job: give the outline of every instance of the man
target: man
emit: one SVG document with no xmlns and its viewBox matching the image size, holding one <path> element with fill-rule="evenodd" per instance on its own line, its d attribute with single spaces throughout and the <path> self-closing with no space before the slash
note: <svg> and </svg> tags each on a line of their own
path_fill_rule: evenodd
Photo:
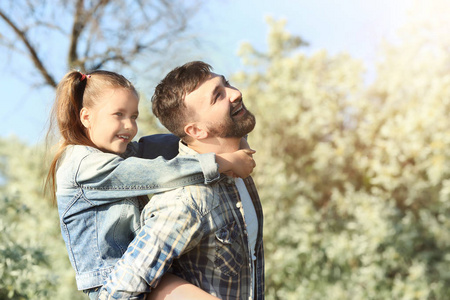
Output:
<svg viewBox="0 0 450 300">
<path fill-rule="evenodd" d="M 252 178 L 236 179 L 222 175 L 218 182 L 210 185 L 200 184 L 192 185 L 155 195 L 144 209 L 141 219 L 143 227 L 115 268 L 100 294 L 100 299 L 127 299 L 150 291 L 157 286 L 162 276 L 169 271 L 221 299 L 264 299 L 264 260 L 262 236 L 263 224 L 262 208 Z M 239 149 L 242 137 L 246 136 L 255 127 L 255 118 L 244 106 L 241 93 L 229 84 L 224 77 L 211 72 L 211 67 L 203 62 L 191 62 L 175 69 L 168 74 L 156 88 L 153 98 L 153 111 L 163 125 L 180 138 L 179 155 L 213 152 L 218 153 L 233 152 Z"/>
</svg>

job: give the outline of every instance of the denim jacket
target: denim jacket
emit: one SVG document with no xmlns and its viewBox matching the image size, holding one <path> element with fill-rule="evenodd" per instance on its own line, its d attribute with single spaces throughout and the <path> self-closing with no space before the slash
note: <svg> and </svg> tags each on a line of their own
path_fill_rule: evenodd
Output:
<svg viewBox="0 0 450 300">
<path fill-rule="evenodd" d="M 103 284 L 116 261 L 122 256 L 140 228 L 140 212 L 145 204 L 138 196 L 169 190 L 178 187 L 201 182 L 208 183 L 217 180 L 219 176 L 214 154 L 197 155 L 169 160 L 160 157 L 151 160 L 134 157 L 124 158 L 114 154 L 106 153 L 91 147 L 79 145 L 72 145 L 67 147 L 59 163 L 56 176 L 57 188 L 56 195 L 62 235 L 66 245 L 71 263 L 76 272 L 76 280 L 78 289 L 83 290 L 99 286 Z M 137 142 L 132 147 L 132 152 L 137 153 Z"/>
</svg>

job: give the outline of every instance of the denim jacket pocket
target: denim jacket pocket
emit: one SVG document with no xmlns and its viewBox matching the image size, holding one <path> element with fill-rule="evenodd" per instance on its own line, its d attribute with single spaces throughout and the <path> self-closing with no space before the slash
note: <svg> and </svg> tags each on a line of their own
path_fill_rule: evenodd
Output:
<svg viewBox="0 0 450 300">
<path fill-rule="evenodd" d="M 238 226 L 235 222 L 231 222 L 233 223 L 228 224 L 216 231 L 215 235 L 216 237 L 216 243 L 215 266 L 221 270 L 225 274 L 229 276 L 233 277 L 239 274 L 240 270 L 244 263 L 243 251 L 245 251 L 241 244 L 241 239 L 239 235 L 239 230 Z"/>
<path fill-rule="evenodd" d="M 140 200 L 136 197 L 129 197 L 131 198 L 126 198 L 120 202 L 117 203 L 117 211 L 116 215 L 121 216 L 114 221 L 113 230 L 113 238 L 115 242 L 117 248 L 121 250 L 122 254 L 126 251 L 128 244 L 133 240 L 137 233 L 140 229 L 140 213 L 141 207 Z M 110 211 L 116 209 L 116 207 L 110 207 Z"/>
</svg>

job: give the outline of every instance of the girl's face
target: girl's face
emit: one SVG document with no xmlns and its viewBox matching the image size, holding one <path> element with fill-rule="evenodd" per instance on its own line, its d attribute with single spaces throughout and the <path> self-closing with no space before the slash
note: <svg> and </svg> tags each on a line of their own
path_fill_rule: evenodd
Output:
<svg viewBox="0 0 450 300">
<path fill-rule="evenodd" d="M 82 108 L 80 115 L 82 122 L 87 131 L 88 136 L 93 143 L 102 151 L 119 154 L 126 152 L 127 144 L 133 139 L 137 133 L 137 125 L 136 120 L 138 116 L 138 96 L 133 92 L 123 88 L 111 88 L 104 91 L 100 98 L 92 108 Z"/>
</svg>

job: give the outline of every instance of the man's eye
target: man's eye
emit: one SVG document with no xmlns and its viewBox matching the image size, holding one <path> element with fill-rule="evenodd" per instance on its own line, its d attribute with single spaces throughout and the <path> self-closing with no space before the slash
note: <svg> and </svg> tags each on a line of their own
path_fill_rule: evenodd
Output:
<svg viewBox="0 0 450 300">
<path fill-rule="evenodd" d="M 121 112 L 117 112 L 114 114 L 120 117 L 123 115 Z"/>
<path fill-rule="evenodd" d="M 213 105 L 215 103 L 222 98 L 222 92 L 218 92 L 220 93 L 217 93 L 214 99 Z"/>
<path fill-rule="evenodd" d="M 134 120 L 138 119 L 138 115 L 133 115 L 131 118 Z"/>
</svg>

